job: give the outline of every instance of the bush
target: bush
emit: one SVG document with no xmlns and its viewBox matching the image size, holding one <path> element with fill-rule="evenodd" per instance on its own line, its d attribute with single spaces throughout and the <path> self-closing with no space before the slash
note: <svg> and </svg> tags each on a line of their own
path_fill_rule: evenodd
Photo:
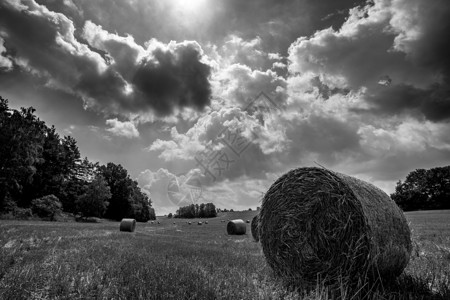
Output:
<svg viewBox="0 0 450 300">
<path fill-rule="evenodd" d="M 14 216 L 16 219 L 27 220 L 32 217 L 32 212 L 30 208 L 22 208 L 18 207 L 14 209 Z"/>
<path fill-rule="evenodd" d="M 32 200 L 32 209 L 33 213 L 42 218 L 47 218 L 51 221 L 54 221 L 56 215 L 62 212 L 62 205 L 58 198 L 56 196 L 52 195 L 48 195 L 43 197 Z"/>
</svg>

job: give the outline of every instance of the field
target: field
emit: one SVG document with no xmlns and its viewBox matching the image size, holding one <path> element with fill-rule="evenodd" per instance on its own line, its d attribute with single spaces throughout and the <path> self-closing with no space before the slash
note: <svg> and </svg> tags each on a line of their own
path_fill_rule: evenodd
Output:
<svg viewBox="0 0 450 300">
<path fill-rule="evenodd" d="M 222 214 L 217 218 L 207 220 L 209 224 L 199 226 L 194 219 L 192 225 L 187 224 L 187 220 L 159 218 L 160 224 L 138 223 L 134 233 L 119 232 L 119 222 L 104 221 L 100 223 L 53 222 L 0 220 L 0 299 L 299 299 L 327 299 L 326 287 L 320 286 L 311 292 L 296 291 L 288 288 L 274 276 L 265 261 L 260 245 L 252 240 L 249 223 L 247 226 L 247 234 L 242 236 L 230 236 L 226 234 L 226 220 L 237 218 L 249 220 L 257 213 L 248 211 Z M 344 299 L 356 299 L 364 297 L 370 299 L 450 299 L 450 211 L 423 211 L 406 213 L 414 238 L 414 248 L 410 263 L 398 281 L 389 285 L 381 284 L 355 296 L 348 294 Z"/>
</svg>

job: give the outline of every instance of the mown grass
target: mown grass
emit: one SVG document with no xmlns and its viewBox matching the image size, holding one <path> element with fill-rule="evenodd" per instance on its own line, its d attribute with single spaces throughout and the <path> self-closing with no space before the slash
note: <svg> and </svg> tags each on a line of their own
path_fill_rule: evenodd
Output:
<svg viewBox="0 0 450 300">
<path fill-rule="evenodd" d="M 119 232 L 119 223 L 106 221 L 99 224 L 64 223 L 29 221 L 0 221 L 0 299 L 300 299 L 326 299 L 330 296 L 326 287 L 320 286 L 315 290 L 308 292 L 290 290 L 274 277 L 265 260 L 259 244 L 252 241 L 249 223 L 247 234 L 243 236 L 227 236 L 226 223 L 220 221 L 231 217 L 223 214 L 220 218 L 209 220 L 209 224 L 200 226 L 194 224 L 188 225 L 185 220 L 174 220 L 162 219 L 162 224 L 138 223 L 134 233 Z M 409 213 L 407 216 L 414 234 L 414 249 L 411 261 L 403 275 L 394 283 L 380 283 L 365 287 L 357 293 L 345 293 L 346 287 L 342 286 L 344 299 L 450 299 L 449 285 L 450 271 L 450 212 Z M 247 211 L 242 219 L 251 219 Z M 235 213 L 231 218 L 240 217 Z"/>
</svg>

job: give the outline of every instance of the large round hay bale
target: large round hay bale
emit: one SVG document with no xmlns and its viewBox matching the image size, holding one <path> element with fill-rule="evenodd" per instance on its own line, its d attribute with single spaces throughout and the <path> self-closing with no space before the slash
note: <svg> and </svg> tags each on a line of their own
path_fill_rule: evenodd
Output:
<svg viewBox="0 0 450 300">
<path fill-rule="evenodd" d="M 257 215 L 255 215 L 252 220 L 251 223 L 251 230 L 252 236 L 254 239 L 254 240 L 258 242 L 259 240 L 259 216 Z"/>
<path fill-rule="evenodd" d="M 120 231 L 133 232 L 134 232 L 136 224 L 136 220 L 134 219 L 129 219 L 123 218 L 120 224 Z"/>
<path fill-rule="evenodd" d="M 243 220 L 239 219 L 235 219 L 237 220 L 232 220 L 228 222 L 227 227 L 227 233 L 231 235 L 242 235 L 246 233 L 246 224 Z"/>
<path fill-rule="evenodd" d="M 352 177 L 325 169 L 311 167 L 292 170 L 279 178 L 270 188 L 264 196 L 259 217 L 259 226 L 260 239 L 266 260 L 275 272 L 290 281 L 303 285 L 315 285 L 318 279 L 339 287 L 338 281 L 347 280 L 354 282 L 357 278 L 381 276 L 382 278 L 396 276 L 400 274 L 408 264 L 412 247 L 409 227 L 403 213 L 387 194 L 371 184 Z"/>
<path fill-rule="evenodd" d="M 198 225 L 201 225 L 204 224 L 200 221 L 198 221 Z"/>
</svg>

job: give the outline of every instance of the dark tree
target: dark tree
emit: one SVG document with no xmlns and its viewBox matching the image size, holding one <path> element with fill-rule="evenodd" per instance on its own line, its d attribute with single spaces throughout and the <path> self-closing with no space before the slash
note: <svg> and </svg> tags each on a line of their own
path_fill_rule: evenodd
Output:
<svg viewBox="0 0 450 300">
<path fill-rule="evenodd" d="M 85 217 L 103 217 L 109 204 L 108 200 L 111 198 L 110 188 L 105 180 L 102 175 L 97 175 L 92 182 L 89 183 L 86 189 L 86 192 L 77 199 L 76 202 L 77 211 L 81 213 Z"/>
<path fill-rule="evenodd" d="M 62 205 L 58 198 L 56 196 L 52 195 L 46 195 L 46 196 L 32 200 L 32 211 L 37 215 L 42 218 L 47 218 L 51 221 L 55 221 L 55 216 L 62 211 Z"/>
<path fill-rule="evenodd" d="M 111 219 L 120 220 L 125 217 L 133 217 L 140 221 L 144 222 L 150 219 L 152 213 L 151 209 L 151 200 L 144 194 L 142 192 L 138 186 L 137 182 L 132 180 L 129 176 L 127 170 L 123 168 L 120 164 L 109 163 L 105 166 L 101 166 L 98 168 L 99 172 L 103 175 L 111 190 L 111 197 L 108 208 L 106 213 L 106 217 Z"/>
<path fill-rule="evenodd" d="M 181 207 L 177 210 L 176 215 L 177 218 L 207 218 L 216 217 L 217 213 L 216 208 L 213 203 L 209 203 L 203 204 L 203 203 L 199 205 L 197 204 L 192 204 L 187 206 Z"/>
<path fill-rule="evenodd" d="M 445 167 L 438 167 L 427 170 L 423 169 L 417 169 L 408 174 L 404 182 L 400 181 L 397 183 L 395 192 L 390 196 L 404 211 L 423 209 L 450 209 L 450 166 Z"/>
<path fill-rule="evenodd" d="M 11 199 L 21 206 L 29 206 L 30 202 L 24 202 L 22 195 L 24 186 L 33 182 L 33 178 L 36 173 L 36 165 L 43 161 L 42 153 L 45 136 L 45 124 L 34 115 L 35 109 L 31 107 L 18 110 L 10 110 L 8 107 L 8 101 L 0 96 L 0 210 L 2 210 L 5 199 Z"/>
</svg>

